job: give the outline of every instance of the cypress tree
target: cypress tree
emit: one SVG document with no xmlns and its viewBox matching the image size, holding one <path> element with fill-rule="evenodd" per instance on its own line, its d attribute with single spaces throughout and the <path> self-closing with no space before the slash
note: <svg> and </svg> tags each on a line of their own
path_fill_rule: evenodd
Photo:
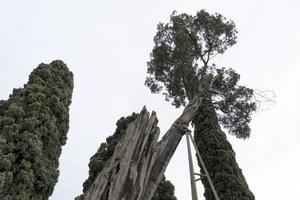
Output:
<svg viewBox="0 0 300 200">
<path fill-rule="evenodd" d="M 249 125 L 252 112 L 256 111 L 256 104 L 253 90 L 244 86 L 238 85 L 240 75 L 230 68 L 218 67 L 214 64 L 210 64 L 211 59 L 217 55 L 221 55 L 230 47 L 236 43 L 237 33 L 234 22 L 225 18 L 220 14 L 210 14 L 204 10 L 200 10 L 195 16 L 173 12 L 169 23 L 159 23 L 157 27 L 157 32 L 154 38 L 154 47 L 151 53 L 147 71 L 149 75 L 146 79 L 145 84 L 154 93 L 162 92 L 165 96 L 166 100 L 171 102 L 175 107 L 185 106 L 189 102 L 194 102 L 195 99 L 202 99 L 201 105 L 192 122 L 195 128 L 194 137 L 198 147 L 203 157 L 221 200 L 234 199 L 242 199 L 253 200 L 254 196 L 249 189 L 241 170 L 239 168 L 235 158 L 235 154 L 220 127 L 220 124 L 236 137 L 244 139 L 250 137 L 250 129 Z M 205 190 L 205 196 L 207 200 L 213 200 L 214 198 L 207 180 L 202 178 Z"/>
<path fill-rule="evenodd" d="M 47 64 L 41 64 L 30 74 L 28 83 L 22 88 L 14 89 L 8 100 L 4 101 L 0 101 L 0 199 L 7 200 L 47 200 L 52 193 L 59 176 L 58 168 L 62 145 L 66 143 L 69 126 L 69 107 L 71 101 L 73 86 L 73 75 L 62 61 L 57 60 Z"/>
<path fill-rule="evenodd" d="M 253 194 L 249 189 L 244 176 L 236 161 L 234 152 L 231 145 L 228 141 L 225 134 L 220 127 L 217 114 L 211 102 L 212 101 L 204 101 L 199 110 L 193 122 L 195 126 L 194 133 L 194 138 L 197 146 L 205 163 L 206 167 L 209 171 L 211 178 L 214 182 L 214 184 L 220 198 L 226 200 L 246 200 L 255 199 Z M 206 176 L 202 176 L 201 180 L 205 188 L 204 195 L 207 200 L 215 200 Z M 201 174 L 205 175 L 203 169 L 201 169 Z"/>
<path fill-rule="evenodd" d="M 174 195 L 174 193 L 175 189 L 173 184 L 168 180 L 167 181 L 164 175 L 163 178 L 157 188 L 157 189 L 152 198 L 152 200 L 177 200 L 177 199 Z"/>
<path fill-rule="evenodd" d="M 126 132 L 128 125 L 135 120 L 138 116 L 138 114 L 134 113 L 132 115 L 125 117 L 120 118 L 116 124 L 117 127 L 113 135 L 106 138 L 106 142 L 101 143 L 100 147 L 94 155 L 90 158 L 89 167 L 89 176 L 87 180 L 83 184 L 83 192 L 86 192 L 91 186 L 100 172 L 102 171 L 105 165 L 109 160 L 112 156 L 115 148 L 119 141 Z M 176 197 L 174 195 L 174 188 L 173 184 L 164 177 L 163 178 L 158 187 L 152 199 L 153 200 L 176 200 Z"/>
</svg>

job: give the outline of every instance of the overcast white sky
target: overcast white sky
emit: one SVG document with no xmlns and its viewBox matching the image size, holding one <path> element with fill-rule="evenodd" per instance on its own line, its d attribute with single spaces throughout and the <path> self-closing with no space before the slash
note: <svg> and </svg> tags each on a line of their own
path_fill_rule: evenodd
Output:
<svg viewBox="0 0 300 200">
<path fill-rule="evenodd" d="M 268 110 L 254 114 L 252 124 L 252 137 L 248 140 L 240 140 L 228 136 L 237 155 L 237 160 L 257 200 L 300 200 L 300 138 L 299 131 L 300 91 L 300 67 L 300 0 L 255 0 L 247 1 L 229 0 L 225 1 L 219 0 L 153 0 L 149 1 L 127 0 L 98 1 L 94 0 L 0 0 L 0 99 L 7 99 L 13 88 L 20 87 L 27 82 L 29 73 L 41 62 L 48 63 L 55 59 L 62 59 L 75 74 L 75 86 L 70 113 L 71 117 L 67 143 L 64 147 L 60 162 L 60 177 L 51 200 L 70 200 L 81 193 L 82 184 L 88 175 L 88 160 L 96 151 L 105 138 L 114 132 L 116 119 L 141 110 L 144 104 L 150 110 L 155 110 L 158 114 L 161 133 L 165 132 L 182 110 L 173 108 L 161 95 L 154 95 L 143 85 L 146 74 L 146 63 L 153 45 L 153 39 L 157 22 L 167 22 L 173 10 L 195 14 L 197 10 L 205 9 L 210 12 L 219 12 L 236 23 L 238 31 L 238 44 L 214 60 L 219 66 L 234 67 L 241 75 L 241 83 L 256 89 L 270 89 L 277 93 L 277 103 Z M 166 175 L 175 185 L 177 199 L 182 200 L 190 199 L 190 191 L 186 145 L 183 139 L 168 168 Z M 198 183 L 200 200 L 203 193 L 202 185 Z"/>
</svg>

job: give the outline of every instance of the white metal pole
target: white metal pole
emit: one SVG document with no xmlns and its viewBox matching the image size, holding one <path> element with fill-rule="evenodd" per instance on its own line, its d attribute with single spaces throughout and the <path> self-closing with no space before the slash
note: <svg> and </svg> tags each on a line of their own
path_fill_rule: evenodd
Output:
<svg viewBox="0 0 300 200">
<path fill-rule="evenodd" d="M 198 200 L 196 185 L 194 170 L 192 157 L 190 145 L 189 138 L 187 134 L 189 133 L 186 133 L 187 146 L 188 152 L 189 167 L 190 175 L 191 188 L 192 200 Z"/>
<path fill-rule="evenodd" d="M 190 138 L 196 151 L 196 153 L 200 162 L 201 166 L 202 166 L 209 183 L 213 193 L 216 200 L 220 200 L 217 193 L 213 183 L 208 172 L 208 170 L 207 170 L 203 160 L 197 147 L 194 140 L 193 139 L 189 131 L 188 133 L 187 131 L 186 135 L 189 135 Z"/>
</svg>

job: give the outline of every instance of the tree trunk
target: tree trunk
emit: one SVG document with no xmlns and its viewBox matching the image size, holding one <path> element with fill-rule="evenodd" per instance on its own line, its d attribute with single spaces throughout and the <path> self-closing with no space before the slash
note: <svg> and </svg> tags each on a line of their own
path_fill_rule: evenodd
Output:
<svg viewBox="0 0 300 200">
<path fill-rule="evenodd" d="M 145 107 L 144 107 L 137 119 L 128 126 L 126 133 L 120 140 L 116 147 L 113 155 L 104 168 L 97 177 L 90 188 L 83 194 L 77 197 L 76 200 L 151 200 L 152 197 L 162 179 L 167 166 L 177 147 L 182 137 L 187 130 L 188 125 L 195 115 L 203 98 L 195 97 L 193 101 L 187 105 L 182 114 L 175 122 L 159 142 L 158 139 L 160 131 L 157 126 L 158 120 L 154 111 L 150 116 Z"/>
<path fill-rule="evenodd" d="M 205 100 L 200 107 L 196 116 L 193 122 L 195 126 L 194 138 L 196 143 L 215 186 L 220 199 L 223 200 L 255 200 L 254 196 L 248 187 L 247 183 L 236 161 L 234 152 L 231 145 L 228 141 L 224 132 L 222 131 L 218 121 L 217 115 L 212 105 L 210 100 Z M 201 179 L 205 189 L 204 195 L 207 200 L 215 200 L 207 179 L 205 177 Z M 201 169 L 201 173 L 204 174 L 203 169 Z"/>
</svg>

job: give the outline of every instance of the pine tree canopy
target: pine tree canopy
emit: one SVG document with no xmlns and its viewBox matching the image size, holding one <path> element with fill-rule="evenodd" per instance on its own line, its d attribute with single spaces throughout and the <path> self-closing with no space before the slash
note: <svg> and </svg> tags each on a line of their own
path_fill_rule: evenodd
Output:
<svg viewBox="0 0 300 200">
<path fill-rule="evenodd" d="M 251 121 L 251 113 L 256 110 L 256 105 L 253 90 L 243 86 L 237 85 L 240 77 L 232 68 L 227 69 L 223 67 L 218 67 L 214 64 L 208 62 L 217 55 L 222 54 L 230 47 L 236 43 L 237 33 L 234 22 L 229 20 L 217 13 L 212 15 L 204 10 L 200 10 L 195 16 L 173 12 L 169 23 L 159 23 L 157 27 L 157 32 L 154 38 L 154 47 L 151 53 L 147 68 L 148 76 L 144 84 L 149 87 L 152 93 L 156 93 L 163 92 L 167 101 L 172 101 L 172 105 L 178 107 L 186 105 L 187 101 L 191 101 L 194 97 L 200 93 L 204 97 L 212 100 L 214 108 L 217 110 L 219 121 L 229 132 L 239 138 L 246 138 L 250 136 L 249 122 Z"/>
<path fill-rule="evenodd" d="M 90 158 L 89 167 L 89 176 L 87 180 L 83 184 L 83 192 L 86 192 L 92 185 L 98 175 L 103 169 L 105 165 L 113 155 L 116 146 L 126 132 L 128 125 L 135 120 L 138 116 L 138 114 L 134 113 L 132 115 L 125 117 L 120 118 L 116 124 L 117 127 L 113 135 L 106 138 L 106 142 L 102 143 L 96 153 Z M 176 200 L 176 197 L 174 195 L 175 188 L 174 188 L 173 184 L 164 177 L 163 178 L 153 196 L 152 200 Z"/>
<path fill-rule="evenodd" d="M 69 126 L 69 107 L 71 101 L 73 86 L 73 75 L 62 61 L 57 60 L 47 64 L 41 64 L 30 74 L 28 83 L 22 88 L 14 89 L 8 100 L 4 101 L 0 101 L 0 200 L 47 200 L 52 193 L 58 178 L 59 173 L 58 168 L 62 145 L 66 143 Z"/>
</svg>

